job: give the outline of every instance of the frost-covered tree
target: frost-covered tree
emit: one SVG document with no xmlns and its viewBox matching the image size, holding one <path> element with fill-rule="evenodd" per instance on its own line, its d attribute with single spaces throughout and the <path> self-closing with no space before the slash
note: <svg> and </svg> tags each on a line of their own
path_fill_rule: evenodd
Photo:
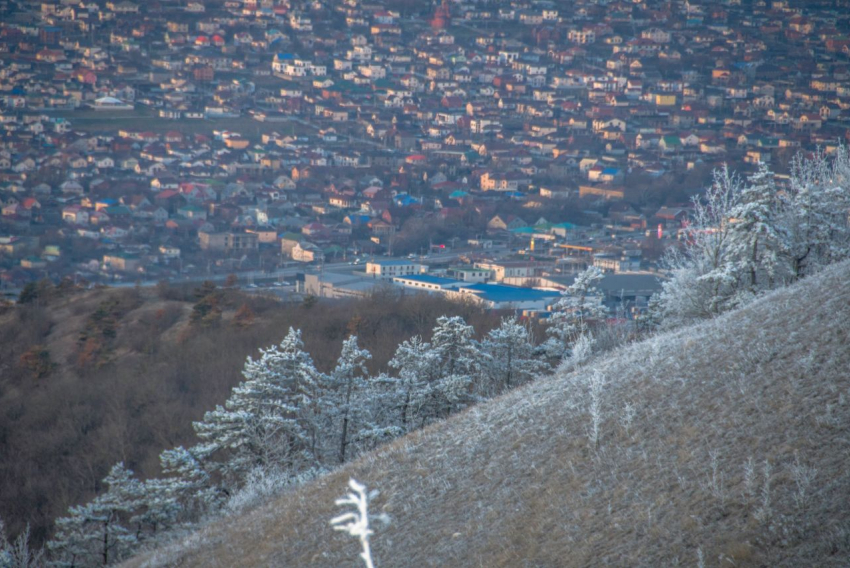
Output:
<svg viewBox="0 0 850 568">
<path fill-rule="evenodd" d="M 291 328 L 280 344 L 261 351 L 261 356 L 257 361 L 249 357 L 243 369 L 244 380 L 234 388 L 225 405 L 206 413 L 202 421 L 194 423 L 196 433 L 204 442 L 197 447 L 201 459 L 217 458 L 218 467 L 230 482 L 236 481 L 257 466 L 282 465 L 298 469 L 315 464 L 318 439 L 316 394 L 320 377 L 309 355 L 304 351 L 300 332 Z"/>
<path fill-rule="evenodd" d="M 72 506 L 69 510 L 70 515 L 56 520 L 56 533 L 47 546 L 53 555 L 57 566 L 72 566 L 109 565 L 127 556 L 138 543 L 137 535 L 124 526 L 128 515 L 139 507 L 139 503 L 142 493 L 141 483 L 133 477 L 133 472 L 123 466 L 123 462 L 113 466 L 103 482 L 107 490 L 85 505 Z"/>
<path fill-rule="evenodd" d="M 135 528 L 137 537 L 140 541 L 152 538 L 176 526 L 184 511 L 183 504 L 172 495 L 170 481 L 157 478 L 152 478 L 142 482 L 140 499 L 137 512 L 130 518 L 129 525 Z"/>
<path fill-rule="evenodd" d="M 787 230 L 788 244 L 786 253 L 793 278 L 800 278 L 816 272 L 824 266 L 850 257 L 850 226 L 847 221 L 850 210 L 850 151 L 841 145 L 832 157 L 819 150 L 809 157 L 798 154 L 792 162 L 790 179 L 785 194 L 784 224 Z"/>
<path fill-rule="evenodd" d="M 514 316 L 502 318 L 499 327 L 492 329 L 482 343 L 482 350 L 486 357 L 484 358 L 486 382 L 480 390 L 482 395 L 491 396 L 525 383 L 533 379 L 545 369 L 546 365 L 536 357 L 534 343 L 531 331 Z"/>
<path fill-rule="evenodd" d="M 395 377 L 384 377 L 383 385 L 392 389 L 394 401 L 392 405 L 395 409 L 395 424 L 401 432 L 409 432 L 435 417 L 436 411 L 427 405 L 433 388 L 439 378 L 439 362 L 437 354 L 432 348 L 431 344 L 423 341 L 421 337 L 415 336 L 399 345 L 389 366 L 397 372 Z"/>
<path fill-rule="evenodd" d="M 693 220 L 684 232 L 683 246 L 668 252 L 665 259 L 671 274 L 654 306 L 653 318 L 670 325 L 678 325 L 695 319 L 713 316 L 743 304 L 756 295 L 817 271 L 823 266 L 850 256 L 850 228 L 847 221 L 850 208 L 850 156 L 845 148 L 840 148 L 833 158 L 819 152 L 810 157 L 797 156 L 793 164 L 790 178 L 785 188 L 776 187 L 773 174 L 767 165 L 760 163 L 757 171 L 744 180 L 729 172 L 727 166 L 715 171 L 713 183 L 702 198 L 694 201 Z"/>
<path fill-rule="evenodd" d="M 427 383 L 418 381 L 414 375 L 406 373 L 397 377 L 383 373 L 369 379 L 363 390 L 357 393 L 357 407 L 362 413 L 357 425 L 356 437 L 361 447 L 371 449 L 382 443 L 403 435 L 416 426 L 419 406 L 419 402 L 424 394 Z"/>
<path fill-rule="evenodd" d="M 437 324 L 433 330 L 431 345 L 437 360 L 438 368 L 437 382 L 432 385 L 431 393 L 438 417 L 445 417 L 473 402 L 472 385 L 481 371 L 481 351 L 474 337 L 474 328 L 466 323 L 462 317 L 456 316 L 452 317 L 442 316 L 437 319 Z"/>
<path fill-rule="evenodd" d="M 583 272 L 577 275 L 573 283 L 567 289 L 559 300 L 552 307 L 546 331 L 549 338 L 546 343 L 545 347 L 550 356 L 560 358 L 571 356 L 574 344 L 582 337 L 592 339 L 589 328 L 589 322 L 601 320 L 607 317 L 609 311 L 602 302 L 601 294 L 595 284 L 604 277 L 603 273 L 598 267 L 590 266 Z"/>
<path fill-rule="evenodd" d="M 141 485 L 139 504 L 136 513 L 130 520 L 130 524 L 136 527 L 140 538 L 151 537 L 176 526 L 195 521 L 203 514 L 219 507 L 224 497 L 224 492 L 213 484 L 210 476 L 204 465 L 196 456 L 197 450 L 179 447 L 163 451 L 160 455 L 162 477 L 145 480 Z"/>
<path fill-rule="evenodd" d="M 445 417 L 469 404 L 473 399 L 472 388 L 473 382 L 481 372 L 481 352 L 473 337 L 474 329 L 460 317 L 440 316 L 433 331 L 432 342 L 424 342 L 418 335 L 400 344 L 389 366 L 397 372 L 395 377 L 383 377 L 379 384 L 392 390 L 392 401 L 389 405 L 394 409 L 395 421 L 381 428 L 386 434 L 388 426 L 397 428 L 402 432 L 408 432 L 426 424 Z"/>
<path fill-rule="evenodd" d="M 787 270 L 784 262 L 788 244 L 786 227 L 782 225 L 781 205 L 773 179 L 774 174 L 766 164 L 759 163 L 757 171 L 748 178 L 748 182 L 742 186 L 740 193 L 728 215 L 730 245 L 729 250 L 730 256 L 728 268 L 738 282 L 738 293 L 752 295 L 773 287 L 775 283 L 787 277 Z"/>
<path fill-rule="evenodd" d="M 0 518 L 0 568 L 36 568 L 44 565 L 44 555 L 42 550 L 34 549 L 30 547 L 30 528 L 28 524 L 26 528 L 15 540 L 10 541 L 7 535 L 4 522 Z"/>
<path fill-rule="evenodd" d="M 733 244 L 729 220 L 732 210 L 739 204 L 744 182 L 725 166 L 714 171 L 713 183 L 707 188 L 704 196 L 693 200 L 694 208 L 691 221 L 683 233 L 682 247 L 669 249 L 664 260 L 670 271 L 670 279 L 665 282 L 659 298 L 654 304 L 653 319 L 664 322 L 668 325 L 676 325 L 695 319 L 710 317 L 733 307 L 739 281 L 732 254 Z"/>
<path fill-rule="evenodd" d="M 351 424 L 361 420 L 364 409 L 358 407 L 360 396 L 365 393 L 368 380 L 368 372 L 364 364 L 371 359 L 370 351 L 359 348 L 357 336 L 352 335 L 343 342 L 342 350 L 334 370 L 325 378 L 324 385 L 326 393 L 322 398 L 323 411 L 330 419 L 332 430 L 337 433 L 336 437 L 339 463 L 345 462 L 347 449 L 351 442 L 351 435 L 357 431 L 358 424 Z"/>
</svg>

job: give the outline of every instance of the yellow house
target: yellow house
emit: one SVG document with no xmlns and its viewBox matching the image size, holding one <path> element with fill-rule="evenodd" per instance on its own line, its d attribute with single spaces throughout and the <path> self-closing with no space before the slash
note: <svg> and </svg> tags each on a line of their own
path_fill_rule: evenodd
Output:
<svg viewBox="0 0 850 568">
<path fill-rule="evenodd" d="M 599 196 L 608 199 L 624 199 L 624 192 L 622 188 L 617 188 L 609 186 L 601 186 L 581 185 L 579 188 L 579 197 L 594 196 Z"/>
<path fill-rule="evenodd" d="M 244 149 L 248 147 L 250 143 L 250 141 L 244 138 L 238 137 L 230 137 L 225 140 L 225 146 L 231 149 Z"/>
<path fill-rule="evenodd" d="M 672 106 L 676 105 L 676 94 L 665 94 L 659 93 L 655 95 L 655 102 L 656 106 Z"/>
</svg>

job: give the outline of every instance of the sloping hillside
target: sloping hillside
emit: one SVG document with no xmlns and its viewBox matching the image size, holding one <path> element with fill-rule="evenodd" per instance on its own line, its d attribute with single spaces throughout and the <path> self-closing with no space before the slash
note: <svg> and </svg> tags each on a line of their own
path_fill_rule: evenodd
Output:
<svg viewBox="0 0 850 568">
<path fill-rule="evenodd" d="M 701 552 L 705 566 L 846 566 L 850 555 L 850 455 L 848 388 L 850 384 L 850 265 L 844 264 L 799 285 L 770 295 L 745 309 L 704 324 L 633 345 L 572 374 L 544 379 L 406 438 L 244 516 L 214 524 L 176 546 L 133 560 L 129 565 L 252 566 L 359 566 L 359 544 L 349 536 L 333 532 L 327 521 L 340 512 L 332 503 L 345 492 L 349 476 L 381 492 L 370 505 L 374 514 L 389 514 L 390 524 L 376 523 L 372 545 L 377 566 L 696 566 Z M 598 444 L 592 444 L 589 383 L 595 372 L 606 382 L 601 394 Z"/>
<path fill-rule="evenodd" d="M 356 331 L 375 357 L 371 362 L 377 369 L 385 366 L 399 340 L 429 331 L 438 315 L 456 310 L 484 331 L 492 326 L 493 316 L 437 298 L 376 297 L 356 302 L 283 303 L 221 289 L 215 292 L 219 318 L 191 324 L 194 308 L 205 302 L 199 287 L 78 290 L 66 287 L 47 290 L 36 301 L 0 310 L 0 516 L 13 536 L 30 524 L 36 546 L 49 537 L 55 517 L 65 514 L 69 506 L 91 500 L 111 466 L 121 460 L 143 478 L 159 474 L 159 452 L 195 440 L 191 422 L 224 401 L 240 377 L 246 355 L 255 355 L 257 348 L 281 341 L 289 325 L 302 328 L 307 347 L 322 370 L 334 365 L 347 330 Z"/>
</svg>

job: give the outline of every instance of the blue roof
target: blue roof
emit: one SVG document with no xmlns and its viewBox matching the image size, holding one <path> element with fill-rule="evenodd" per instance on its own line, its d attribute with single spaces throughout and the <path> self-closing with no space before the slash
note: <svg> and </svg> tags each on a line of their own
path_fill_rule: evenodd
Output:
<svg viewBox="0 0 850 568">
<path fill-rule="evenodd" d="M 404 194 L 400 194 L 394 197 L 394 202 L 399 205 L 405 206 L 419 203 L 419 200 L 408 195 Z"/>
<path fill-rule="evenodd" d="M 295 55 L 291 53 L 279 53 L 275 56 L 277 60 L 291 60 L 295 58 Z"/>
<path fill-rule="evenodd" d="M 365 215 L 351 214 L 346 217 L 352 225 L 356 224 L 363 224 L 367 223 L 371 220 L 371 216 Z"/>
<path fill-rule="evenodd" d="M 469 195 L 466 191 L 456 190 L 449 195 L 449 198 L 459 198 L 464 197 Z"/>
<path fill-rule="evenodd" d="M 604 168 L 602 172 L 603 174 L 607 174 L 614 175 L 618 174 L 620 170 L 617 168 Z"/>
<path fill-rule="evenodd" d="M 498 284 L 479 284 L 481 283 L 465 287 L 468 290 L 474 292 L 481 297 L 491 301 L 503 303 L 533 301 L 559 297 L 561 294 L 557 291 L 538 290 L 529 288 L 523 288 Z"/>
</svg>

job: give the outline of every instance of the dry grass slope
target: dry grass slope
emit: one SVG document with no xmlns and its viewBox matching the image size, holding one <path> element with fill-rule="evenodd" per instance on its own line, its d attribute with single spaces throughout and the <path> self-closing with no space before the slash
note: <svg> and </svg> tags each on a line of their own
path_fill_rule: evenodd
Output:
<svg viewBox="0 0 850 568">
<path fill-rule="evenodd" d="M 377 566 L 695 566 L 701 548 L 707 566 L 847 566 L 850 558 L 849 386 L 850 380 L 850 264 L 842 264 L 800 285 L 771 294 L 745 309 L 695 327 L 666 334 L 623 349 L 572 374 L 545 379 L 395 443 L 244 516 L 211 525 L 178 545 L 129 562 L 133 566 L 359 566 L 357 541 L 332 531 L 327 521 L 338 512 L 333 505 L 351 476 L 381 492 L 371 507 L 392 517 L 389 526 L 377 525 L 373 545 Z M 600 437 L 595 447 L 589 443 L 588 384 L 592 372 L 603 373 L 606 383 L 601 402 Z M 770 463 L 769 488 L 765 488 L 764 462 Z M 630 424 L 627 403 L 635 410 Z"/>
</svg>

